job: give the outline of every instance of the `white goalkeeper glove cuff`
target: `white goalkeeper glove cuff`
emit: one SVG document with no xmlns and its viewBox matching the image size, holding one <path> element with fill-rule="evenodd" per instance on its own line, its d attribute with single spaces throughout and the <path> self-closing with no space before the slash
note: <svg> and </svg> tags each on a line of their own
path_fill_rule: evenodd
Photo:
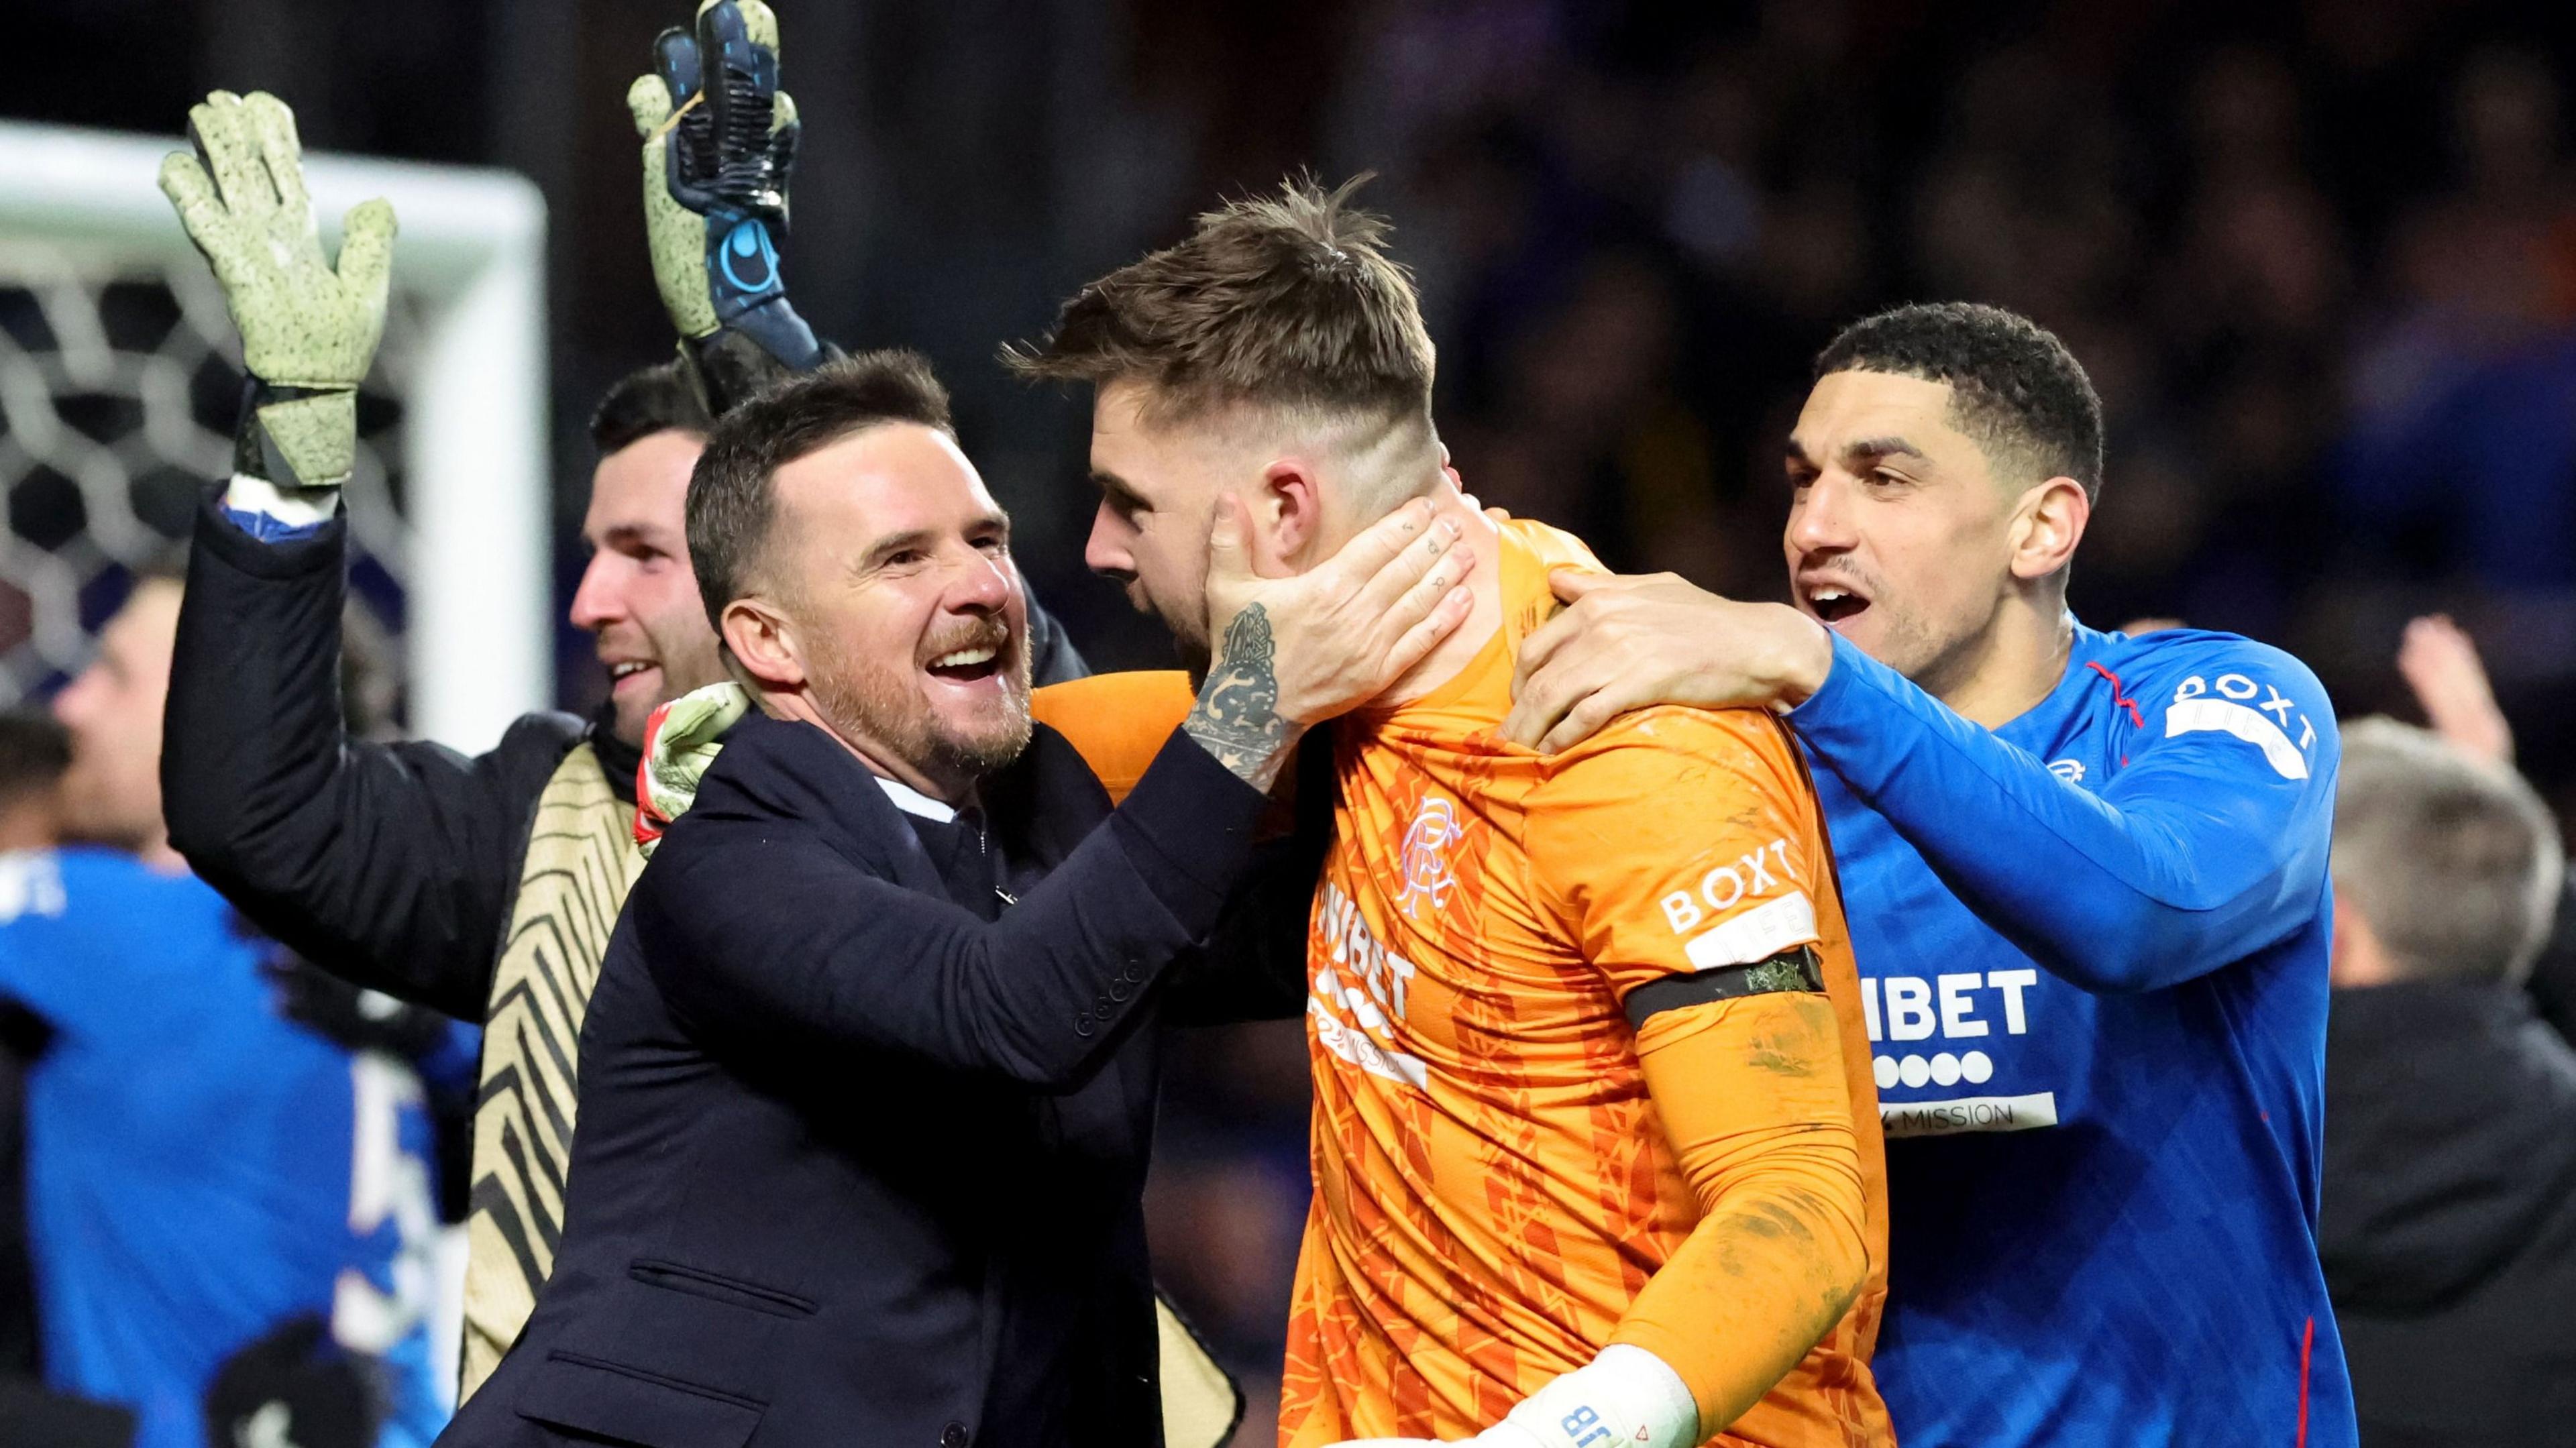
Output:
<svg viewBox="0 0 2576 1448">
<path fill-rule="evenodd" d="M 1631 1345 L 1615 1344 L 1604 1349 L 1588 1366 L 1559 1376 L 1514 1407 L 1502 1421 L 1468 1442 L 1480 1448 L 1678 1448 L 1696 1448 L 1700 1428 L 1696 1401 L 1678 1373 L 1653 1353 Z"/>
<path fill-rule="evenodd" d="M 221 505 L 257 537 L 285 536 L 321 527 L 331 519 L 339 504 L 341 489 L 336 486 L 281 487 L 270 479 L 239 471 L 231 477 Z"/>
</svg>

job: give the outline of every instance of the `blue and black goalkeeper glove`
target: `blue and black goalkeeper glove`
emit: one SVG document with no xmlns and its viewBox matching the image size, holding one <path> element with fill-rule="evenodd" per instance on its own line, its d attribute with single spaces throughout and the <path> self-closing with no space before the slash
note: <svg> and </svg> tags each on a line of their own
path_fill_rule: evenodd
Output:
<svg viewBox="0 0 2576 1448">
<path fill-rule="evenodd" d="M 810 328 L 789 304 L 778 265 L 788 226 L 788 191 L 800 132 L 793 101 L 780 90 L 776 17 L 762 0 L 706 0 L 697 13 L 694 34 L 674 27 L 655 40 L 655 73 L 637 78 L 627 97 L 642 146 L 645 212 L 657 286 L 675 325 L 700 358 L 728 332 L 752 341 L 776 363 L 800 372 L 817 364 L 824 355 Z"/>
</svg>

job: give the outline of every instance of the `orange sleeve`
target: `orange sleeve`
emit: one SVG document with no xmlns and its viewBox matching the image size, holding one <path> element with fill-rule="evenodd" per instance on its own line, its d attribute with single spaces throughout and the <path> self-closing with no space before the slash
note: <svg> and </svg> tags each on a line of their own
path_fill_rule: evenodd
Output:
<svg viewBox="0 0 2576 1448">
<path fill-rule="evenodd" d="M 1033 718 L 1065 736 L 1083 756 L 1115 802 L 1123 801 L 1172 733 L 1184 721 L 1196 698 L 1185 672 L 1174 670 L 1108 673 L 1039 688 L 1032 693 Z"/>
<path fill-rule="evenodd" d="M 1661 977 L 1759 962 L 1783 951 L 1820 942 L 1815 888 L 1827 862 L 1813 858 L 1813 790 L 1781 726 L 1754 711 L 1705 712 L 1661 707 L 1627 715 L 1566 754 L 1529 799 L 1525 836 L 1538 890 L 1620 996 Z"/>
<path fill-rule="evenodd" d="M 1658 1117 L 1703 1213 L 1692 1233 L 1638 1295 L 1611 1338 L 1656 1353 L 1690 1385 L 1709 1434 L 1743 1415 L 1835 1327 L 1869 1273 L 1863 1175 L 1835 1005 L 1825 994 L 1784 991 L 1661 1011 L 1638 1031 L 1636 1046 Z M 1779 725 L 1764 715 L 1657 709 L 1630 716 L 1569 754 L 1530 800 L 1528 839 L 1538 889 L 1621 996 L 1652 980 L 1759 961 L 1820 939 L 1816 894 L 1823 869 L 1812 787 Z"/>
<path fill-rule="evenodd" d="M 1708 1433 L 1744 1415 L 1835 1327 L 1865 1284 L 1869 1269 L 1863 1176 L 1833 1008 L 1824 994 L 1774 993 L 1662 1012 L 1647 1021 L 1637 1039 L 1650 1096 L 1704 1214 L 1690 1235 L 1641 1290 L 1611 1336 L 1661 1357 L 1690 1385 Z"/>
</svg>

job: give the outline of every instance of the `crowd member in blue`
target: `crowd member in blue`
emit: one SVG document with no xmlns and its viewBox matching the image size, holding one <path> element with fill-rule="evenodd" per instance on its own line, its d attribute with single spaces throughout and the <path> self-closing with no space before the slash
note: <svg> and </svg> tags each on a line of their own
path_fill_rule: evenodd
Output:
<svg viewBox="0 0 2576 1448">
<path fill-rule="evenodd" d="M 1991 306 L 1905 306 L 1855 323 L 1828 345 L 1786 451 L 1791 498 L 1784 544 L 1796 606 L 1725 601 L 1674 579 L 1559 578 L 1568 607 L 1529 640 L 1507 736 L 1560 749 L 1620 712 L 1654 702 L 1779 708 L 1805 747 L 1825 802 L 1861 969 L 1889 1147 L 1893 1278 L 1875 1368 L 1900 1436 L 1910 1447 L 2258 1442 L 2339 1445 L 2355 1442 L 2352 1394 L 2315 1247 L 2331 895 L 2326 867 L 2339 744 L 2324 691 L 2297 659 L 2237 636 L 2181 629 L 2133 637 L 2087 629 L 2065 609 L 2065 583 L 2102 479 L 2101 408 L 2087 376 L 2055 336 Z"/>
<path fill-rule="evenodd" d="M 27 1076 L 27 1199 L 45 1373 L 56 1390 L 133 1409 L 137 1448 L 198 1448 L 209 1442 L 396 1448 L 428 1443 L 445 1418 L 422 1324 L 433 1229 L 420 1084 L 407 1067 L 384 1054 L 353 1053 L 284 1018 L 265 967 L 270 951 L 169 849 L 161 816 L 156 759 L 181 589 L 160 578 L 145 580 L 102 633 L 97 658 L 55 701 L 73 747 L 61 794 L 66 833 L 92 846 L 0 854 L 0 993 L 40 1019 L 49 1035 Z"/>
</svg>

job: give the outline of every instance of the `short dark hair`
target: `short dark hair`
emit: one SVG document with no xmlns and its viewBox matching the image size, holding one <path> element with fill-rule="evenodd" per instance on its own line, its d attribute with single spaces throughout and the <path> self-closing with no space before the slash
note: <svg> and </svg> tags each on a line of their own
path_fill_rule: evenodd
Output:
<svg viewBox="0 0 2576 1448">
<path fill-rule="evenodd" d="M 70 750 L 67 730 L 43 710 L 23 708 L 0 712 L 0 806 L 13 805 L 26 796 L 54 787 L 70 765 Z"/>
<path fill-rule="evenodd" d="M 1350 203 L 1365 174 L 1327 192 L 1310 177 L 1288 178 L 1275 194 L 1239 199 L 1198 217 L 1189 237 L 1093 281 L 1064 304 L 1053 332 L 1041 342 L 1004 348 L 1004 364 L 1026 378 L 1101 383 L 1134 378 L 1152 386 L 1167 417 L 1240 402 L 1429 419 L 1435 358 L 1411 276 L 1382 249 L 1389 222 Z"/>
<path fill-rule="evenodd" d="M 1952 387 L 1952 422 L 1999 463 L 2031 469 L 2033 481 L 2062 475 L 2080 483 L 2089 498 L 2098 497 L 2103 471 L 2104 431 L 2100 401 L 2085 371 L 2059 337 L 2017 313 L 1976 302 L 1910 304 L 1865 317 L 1839 332 L 1815 359 L 1814 380 L 1842 371 L 1865 371 L 1907 376 Z"/>
<path fill-rule="evenodd" d="M 778 469 L 860 430 L 888 423 L 914 423 L 954 435 L 948 395 L 924 357 L 909 350 L 880 350 L 834 359 L 730 410 L 715 426 L 693 470 L 685 505 L 687 544 L 707 615 L 720 633 L 723 607 L 744 593 L 768 539 L 776 511 L 773 479 Z"/>
<path fill-rule="evenodd" d="M 609 388 L 592 413 L 588 429 L 598 456 L 604 458 L 660 431 L 675 430 L 703 438 L 711 432 L 714 422 L 677 358 L 628 373 Z"/>
</svg>

